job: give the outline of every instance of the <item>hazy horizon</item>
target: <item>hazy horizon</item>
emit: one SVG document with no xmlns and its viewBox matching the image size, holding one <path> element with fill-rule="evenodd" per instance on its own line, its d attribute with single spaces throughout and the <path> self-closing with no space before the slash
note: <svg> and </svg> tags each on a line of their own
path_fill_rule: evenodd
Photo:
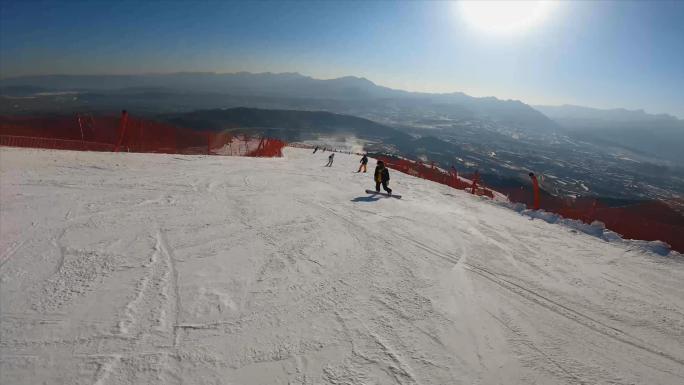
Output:
<svg viewBox="0 0 684 385">
<path fill-rule="evenodd" d="M 371 79 L 362 76 L 350 75 L 346 75 L 338 77 L 324 78 L 319 78 L 299 72 L 254 72 L 246 71 L 224 72 L 202 71 L 176 71 L 172 72 L 155 72 L 133 73 L 87 73 L 73 74 L 59 73 L 31 74 L 7 77 L 0 77 L 0 80 L 29 77 L 54 76 L 165 76 L 177 74 L 203 74 L 226 75 L 245 73 L 256 75 L 264 74 L 283 75 L 291 74 L 313 79 L 318 80 L 332 80 L 346 78 L 353 78 L 364 79 L 371 82 L 375 85 L 401 91 L 435 94 L 448 94 L 461 93 L 478 98 L 496 98 L 500 100 L 507 100 L 520 101 L 533 107 L 538 106 L 559 107 L 563 107 L 567 106 L 594 109 L 603 111 L 622 110 L 632 112 L 643 112 L 650 115 L 668 115 L 680 120 L 684 120 L 684 116 L 679 116 L 675 114 L 664 112 L 655 112 L 640 108 L 631 109 L 620 106 L 608 107 L 600 107 L 565 103 L 559 104 L 531 103 L 524 100 L 513 98 L 502 98 L 496 95 L 473 95 L 460 90 L 446 91 L 424 91 L 394 88 L 383 84 L 380 84 Z"/>
<path fill-rule="evenodd" d="M 4 2 L 0 6 L 0 76 L 4 78 L 32 75 L 63 74 L 161 74 L 181 72 L 252 73 L 301 73 L 321 80 L 349 76 L 364 77 L 381 86 L 416 92 L 445 93 L 462 92 L 472 96 L 519 100 L 531 105 L 576 105 L 602 109 L 621 108 L 684 117 L 684 26 L 678 21 L 684 18 L 684 2 L 543 2 L 544 9 L 537 16 L 529 1 L 507 11 L 523 21 L 504 31 L 488 27 L 505 25 L 505 14 L 480 14 L 459 3 L 438 2 L 398 3 L 277 2 L 240 3 L 206 2 L 98 3 L 76 2 Z"/>
</svg>

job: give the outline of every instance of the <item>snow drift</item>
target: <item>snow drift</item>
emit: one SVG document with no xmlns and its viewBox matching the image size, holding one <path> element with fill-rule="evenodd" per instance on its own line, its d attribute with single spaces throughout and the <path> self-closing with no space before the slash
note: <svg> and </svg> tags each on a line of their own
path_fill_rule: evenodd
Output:
<svg viewBox="0 0 684 385">
<path fill-rule="evenodd" d="M 402 200 L 369 196 L 362 191 L 372 186 L 371 174 L 357 174 L 358 157 L 336 154 L 333 168 L 324 168 L 328 154 L 287 148 L 284 158 L 269 159 L 225 157 L 71 152 L 1 148 L 0 230 L 0 384 L 64 383 L 69 384 L 478 384 L 544 383 L 680 384 L 684 377 L 684 262 L 676 252 L 663 256 L 623 242 L 609 242 L 568 227 L 535 219 L 476 196 L 393 171 L 391 184 Z"/>
</svg>

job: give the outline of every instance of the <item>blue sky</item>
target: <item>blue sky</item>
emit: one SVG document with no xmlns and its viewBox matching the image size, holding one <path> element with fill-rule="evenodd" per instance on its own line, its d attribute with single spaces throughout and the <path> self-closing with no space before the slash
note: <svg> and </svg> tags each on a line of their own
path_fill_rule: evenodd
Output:
<svg viewBox="0 0 684 385">
<path fill-rule="evenodd" d="M 241 3 L 189 1 L 185 2 L 69 1 L 2 1 L 0 28 L 0 76 L 5 77 L 30 74 L 137 73 L 188 71 L 298 72 L 322 79 L 349 75 L 362 76 L 384 86 L 418 91 L 441 92 L 461 91 L 473 95 L 517 99 L 532 104 L 576 104 L 604 108 L 623 107 L 684 116 L 684 1 L 559 2 L 544 20 L 527 30 L 506 34 L 490 34 L 467 23 L 458 5 L 446 2 L 259 2 Z"/>
</svg>

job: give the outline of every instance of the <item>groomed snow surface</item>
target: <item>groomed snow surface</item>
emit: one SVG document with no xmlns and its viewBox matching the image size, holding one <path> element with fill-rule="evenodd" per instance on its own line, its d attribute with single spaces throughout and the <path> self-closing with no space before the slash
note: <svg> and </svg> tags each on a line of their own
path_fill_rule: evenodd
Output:
<svg viewBox="0 0 684 385">
<path fill-rule="evenodd" d="M 393 172 L 391 185 L 403 199 L 370 197 L 363 191 L 372 186 L 373 159 L 368 174 L 355 174 L 359 157 L 337 154 L 332 168 L 323 167 L 329 154 L 289 148 L 282 159 L 72 152 L 1 148 L 0 153 L 1 180 L 0 307 L 0 384 L 633 384 L 684 384 L 684 262 L 680 255 L 663 256 L 619 243 L 608 242 L 561 225 L 547 223 L 448 187 Z"/>
</svg>

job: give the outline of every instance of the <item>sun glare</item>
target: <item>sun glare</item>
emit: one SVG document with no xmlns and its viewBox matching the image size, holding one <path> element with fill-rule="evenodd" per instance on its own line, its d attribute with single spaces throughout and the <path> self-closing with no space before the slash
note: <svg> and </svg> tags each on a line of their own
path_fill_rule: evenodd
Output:
<svg viewBox="0 0 684 385">
<path fill-rule="evenodd" d="M 460 12 L 466 21 L 471 25 L 479 29 L 494 33 L 509 33 L 527 30 L 543 21 L 548 14 L 554 4 L 552 1 L 516 0 L 492 0 L 490 1 L 462 1 L 458 3 Z"/>
</svg>

